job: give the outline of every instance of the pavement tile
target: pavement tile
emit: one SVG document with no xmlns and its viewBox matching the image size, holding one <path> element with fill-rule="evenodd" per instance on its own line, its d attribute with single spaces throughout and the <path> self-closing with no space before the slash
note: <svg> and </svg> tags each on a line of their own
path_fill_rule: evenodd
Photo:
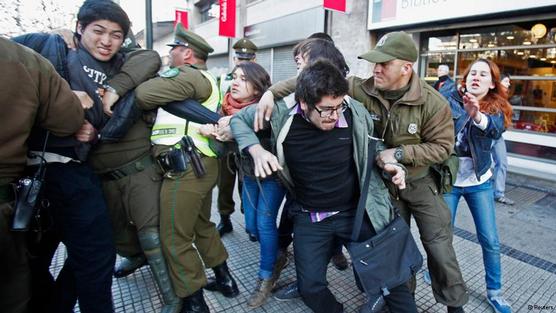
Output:
<svg viewBox="0 0 556 313">
<path fill-rule="evenodd" d="M 545 254 L 539 253 L 532 254 L 515 248 L 501 236 L 502 246 L 503 289 L 505 297 L 512 305 L 515 312 L 556 312 L 556 260 L 547 259 Z M 311 312 L 300 299 L 283 302 L 270 297 L 263 307 L 256 309 L 247 308 L 246 302 L 250 292 L 254 287 L 258 269 L 259 255 L 258 243 L 250 242 L 244 230 L 243 215 L 238 211 L 232 215 L 234 231 L 224 236 L 223 241 L 229 253 L 228 264 L 240 290 L 240 296 L 230 299 L 219 294 L 205 291 L 205 298 L 212 312 L 241 313 L 284 312 L 291 313 Z M 473 227 L 465 224 L 471 221 L 461 220 L 463 228 L 456 228 L 453 243 L 463 275 L 469 290 L 470 300 L 465 306 L 466 312 L 476 313 L 493 312 L 491 307 L 487 304 L 481 248 L 477 242 Z M 131 312 L 159 313 L 161 305 L 161 297 L 155 285 L 148 267 L 144 266 L 129 277 L 114 279 L 112 288 L 116 313 Z M 526 222 L 540 214 L 551 213 L 553 217 L 555 212 L 547 210 L 554 201 L 553 196 L 543 192 L 522 187 L 509 185 L 507 191 L 507 195 L 518 202 L 515 206 L 497 205 L 498 220 L 511 218 L 516 232 L 521 227 L 532 227 Z M 346 312 L 357 312 L 359 308 L 366 300 L 355 285 L 351 267 L 345 271 L 338 271 L 331 264 L 328 269 L 328 277 L 330 288 L 338 300 L 344 303 Z M 412 233 L 425 259 L 425 265 L 417 275 L 417 287 L 415 297 L 419 312 L 436 313 L 446 313 L 446 307 L 437 303 L 432 294 L 431 287 L 423 281 L 423 272 L 426 267 L 426 259 L 416 225 L 412 222 Z M 295 280 L 295 270 L 291 246 L 289 252 L 290 262 L 277 283 L 277 289 Z M 65 248 L 61 245 L 52 261 L 51 271 L 54 275 L 58 274 L 66 257 Z M 219 217 L 216 208 L 216 192 L 215 190 L 212 221 L 218 223 Z M 462 200 L 458 213 L 459 220 L 461 210 L 468 209 Z M 542 206 L 542 211 L 528 212 L 536 207 Z M 207 268 L 206 274 L 211 277 L 212 271 Z M 545 248 L 550 249 L 551 242 L 547 242 Z M 522 233 L 526 240 L 529 231 Z M 546 306 L 543 310 L 532 307 Z M 239 202 L 236 195 L 236 208 Z M 77 305 L 76 312 L 80 311 Z"/>
</svg>

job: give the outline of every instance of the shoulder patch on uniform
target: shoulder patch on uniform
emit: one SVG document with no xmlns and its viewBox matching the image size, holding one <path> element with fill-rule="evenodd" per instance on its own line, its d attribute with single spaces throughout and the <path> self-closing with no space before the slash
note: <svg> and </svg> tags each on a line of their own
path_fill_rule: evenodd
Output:
<svg viewBox="0 0 556 313">
<path fill-rule="evenodd" d="M 166 78 L 171 78 L 177 76 L 179 73 L 180 72 L 178 68 L 171 68 L 161 73 L 160 76 Z"/>
</svg>

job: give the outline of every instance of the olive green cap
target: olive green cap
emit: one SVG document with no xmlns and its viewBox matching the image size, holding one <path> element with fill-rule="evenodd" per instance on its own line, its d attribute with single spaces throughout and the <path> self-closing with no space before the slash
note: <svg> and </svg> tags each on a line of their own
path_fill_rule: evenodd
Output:
<svg viewBox="0 0 556 313">
<path fill-rule="evenodd" d="M 238 59 L 242 59 L 249 60 L 255 58 L 258 48 L 253 42 L 246 38 L 243 38 L 239 40 L 231 47 L 235 50 L 235 54 Z"/>
<path fill-rule="evenodd" d="M 205 39 L 191 31 L 185 29 L 181 23 L 178 23 L 175 29 L 174 42 L 166 45 L 173 47 L 180 46 L 188 47 L 199 53 L 206 56 L 215 50 L 207 43 Z"/>
<path fill-rule="evenodd" d="M 418 54 L 417 48 L 411 36 L 404 32 L 392 32 L 384 35 L 377 43 L 374 49 L 362 55 L 358 56 L 358 58 L 366 60 L 372 63 L 384 63 L 396 59 L 412 62 L 417 62 Z"/>
</svg>

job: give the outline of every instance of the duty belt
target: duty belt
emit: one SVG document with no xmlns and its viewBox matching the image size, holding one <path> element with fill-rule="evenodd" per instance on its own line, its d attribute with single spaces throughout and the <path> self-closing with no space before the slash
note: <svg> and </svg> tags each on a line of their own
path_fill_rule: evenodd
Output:
<svg viewBox="0 0 556 313">
<path fill-rule="evenodd" d="M 118 168 L 99 175 L 104 179 L 111 180 L 117 180 L 143 171 L 148 168 L 154 164 L 154 160 L 150 154 L 146 154 L 145 156 L 136 161 L 129 163 Z"/>
</svg>

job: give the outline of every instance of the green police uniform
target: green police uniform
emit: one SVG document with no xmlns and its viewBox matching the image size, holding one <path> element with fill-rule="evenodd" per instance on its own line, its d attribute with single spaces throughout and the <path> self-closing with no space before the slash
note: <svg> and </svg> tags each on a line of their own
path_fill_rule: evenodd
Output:
<svg viewBox="0 0 556 313">
<path fill-rule="evenodd" d="M 404 218 L 409 223 L 411 214 L 415 218 L 427 256 L 428 266 L 431 274 L 433 294 L 438 302 L 454 307 L 463 306 L 469 299 L 452 243 L 453 234 L 450 213 L 431 171 L 430 166 L 436 163 L 440 163 L 447 159 L 454 146 L 453 127 L 451 112 L 446 100 L 435 90 L 413 73 L 408 86 L 399 91 L 382 91 L 376 88 L 373 77 L 365 80 L 354 77 L 350 78 L 350 94 L 366 106 L 374 120 L 377 133 L 384 141 L 387 148 L 397 148 L 399 152 L 396 159 L 407 167 L 408 173 L 406 189 L 400 190 L 390 182 L 386 182 L 392 196 L 394 205 L 399 208 Z M 412 38 L 404 32 L 393 32 L 385 35 L 381 38 L 374 49 L 359 57 L 373 63 L 383 63 L 396 59 L 416 62 L 418 53 Z"/>
<path fill-rule="evenodd" d="M 115 143 L 108 143 L 102 142 L 94 148 L 90 156 L 89 161 L 96 173 L 100 175 L 106 200 L 113 227 L 115 244 L 118 254 L 125 257 L 132 257 L 143 253 L 137 237 L 137 232 L 150 228 L 158 229 L 158 219 L 159 209 L 158 199 L 159 193 L 150 190 L 160 190 L 161 175 L 154 173 L 153 162 L 150 153 L 150 126 L 143 119 L 139 119 L 130 129 L 122 139 Z M 108 84 L 115 89 L 119 96 L 122 96 L 142 82 L 154 76 L 159 68 L 161 63 L 158 53 L 150 50 L 137 50 L 126 55 L 126 60 L 119 73 L 110 79 Z"/>
<path fill-rule="evenodd" d="M 227 154 L 220 159 L 220 166 L 221 170 L 218 182 L 218 202 L 217 200 L 219 214 L 228 218 L 235 210 L 235 203 L 233 199 L 234 188 L 237 174 L 237 168 L 235 164 L 233 151 L 229 148 Z M 235 52 L 235 59 L 242 61 L 254 61 L 256 57 L 256 53 L 258 48 L 252 41 L 246 38 L 242 38 L 235 43 L 232 47 Z M 220 91 L 223 99 L 224 95 L 228 92 L 232 82 L 232 73 L 224 74 L 220 77 Z M 241 194 L 241 182 L 238 188 Z M 228 147 L 233 145 L 226 145 Z"/>
<path fill-rule="evenodd" d="M 151 126 L 147 121 L 149 114 L 145 114 L 142 118 L 138 119 L 121 140 L 111 143 L 102 142 L 94 148 L 90 156 L 89 162 L 102 179 L 102 186 L 112 224 L 115 244 L 118 254 L 125 257 L 118 270 L 130 272 L 147 260 L 162 296 L 163 304 L 162 312 L 177 312 L 181 307 L 181 301 L 176 295 L 169 281 L 169 275 L 165 258 L 161 250 L 159 230 L 160 192 L 162 177 L 152 157 L 150 140 Z M 153 50 L 138 50 L 128 54 L 126 61 L 120 72 L 110 79 L 109 83 L 121 97 L 142 82 L 154 76 L 160 67 L 160 56 Z M 128 81 L 128 77 L 133 77 L 133 81 Z"/>
<path fill-rule="evenodd" d="M 78 98 L 73 94 L 68 84 L 56 72 L 50 62 L 32 50 L 0 37 L 1 71 L 0 78 L 0 156 L 0 311 L 8 313 L 28 313 L 31 296 L 31 272 L 29 264 L 29 251 L 27 251 L 27 238 L 30 232 L 14 232 L 10 230 L 14 204 L 14 196 L 12 186 L 8 183 L 13 183 L 23 175 L 27 157 L 27 140 L 34 125 L 47 129 L 58 136 L 70 136 L 80 128 L 84 120 L 84 113 Z"/>
<path fill-rule="evenodd" d="M 215 267 L 225 262 L 228 256 L 214 225 L 210 220 L 212 189 L 216 184 L 219 170 L 216 155 L 210 148 L 208 140 L 197 133 L 198 124 L 190 123 L 159 108 L 156 121 L 150 138 L 154 146 L 153 152 L 156 157 L 169 151 L 181 138 L 186 131 L 192 138 L 201 155 L 201 159 L 206 169 L 206 175 L 200 178 L 196 177 L 190 164 L 185 172 L 175 176 L 167 175 L 163 179 L 160 197 L 161 203 L 160 226 L 162 245 L 169 264 L 170 276 L 178 297 L 188 297 L 206 285 L 205 267 Z M 210 109 L 216 111 L 219 103 L 219 95 L 215 80 L 206 70 L 206 66 L 186 64 L 171 69 L 163 73 L 158 77 L 145 82 L 136 89 L 136 95 L 139 106 L 144 109 L 153 109 L 168 102 L 182 100 L 189 98 L 197 100 Z M 199 54 L 207 55 L 213 50 L 200 36 L 185 30 L 179 23 L 176 32 L 174 46 L 184 46 L 192 49 Z"/>
</svg>

